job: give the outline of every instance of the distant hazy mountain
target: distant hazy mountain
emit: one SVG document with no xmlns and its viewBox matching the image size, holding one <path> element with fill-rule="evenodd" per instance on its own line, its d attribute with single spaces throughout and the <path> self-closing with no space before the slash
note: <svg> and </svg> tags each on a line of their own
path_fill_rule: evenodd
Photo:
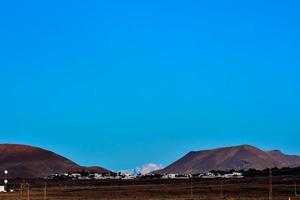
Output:
<svg viewBox="0 0 300 200">
<path fill-rule="evenodd" d="M 23 145 L 7 144 L 0 144 L 0 172 L 0 177 L 3 177 L 3 173 L 1 171 L 7 170 L 9 171 L 8 178 L 41 178 L 49 175 L 55 173 L 62 173 L 78 171 L 86 170 L 86 171 L 109 172 L 105 169 L 100 167 L 83 167 L 66 158 L 65 158 L 50 151 L 35 147 Z"/>
<path fill-rule="evenodd" d="M 146 164 L 145 164 L 141 166 L 136 167 L 132 169 L 126 170 L 121 170 L 122 173 L 126 173 L 134 175 L 142 174 L 144 175 L 149 173 L 155 171 L 162 169 L 164 167 L 160 164 L 150 163 Z"/>
<path fill-rule="evenodd" d="M 193 151 L 189 153 L 182 158 L 165 168 L 161 170 L 157 171 L 157 173 L 196 173 L 207 172 L 213 170 L 229 170 L 233 169 L 237 170 L 254 168 L 252 169 L 263 169 L 272 167 L 276 167 L 280 168 L 285 167 L 296 167 L 300 166 L 300 156 L 288 155 L 284 154 L 278 150 L 270 151 L 264 151 L 255 147 L 248 145 L 243 145 L 239 146 L 229 147 L 215 149 L 211 150 Z"/>
</svg>

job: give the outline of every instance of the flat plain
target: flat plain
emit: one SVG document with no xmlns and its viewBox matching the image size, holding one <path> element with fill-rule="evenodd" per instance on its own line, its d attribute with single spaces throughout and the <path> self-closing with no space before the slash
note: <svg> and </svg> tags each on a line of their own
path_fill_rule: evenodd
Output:
<svg viewBox="0 0 300 200">
<path fill-rule="evenodd" d="M 269 178 L 251 178 L 223 180 L 219 179 L 215 180 L 205 180 L 201 179 L 185 180 L 118 180 L 80 181 L 47 181 L 46 194 L 45 191 L 45 182 L 42 180 L 29 180 L 30 189 L 28 194 L 28 190 L 25 186 L 21 193 L 20 186 L 21 181 L 13 181 L 14 193 L 0 193 L 0 200 L 25 200 L 29 199 L 34 200 L 105 200 L 168 200 L 188 200 L 192 199 L 215 200 L 265 200 L 269 199 L 270 187 L 272 190 L 272 200 L 280 200 L 297 199 L 295 196 L 294 182 L 299 181 L 292 177 L 280 177 L 272 179 L 272 188 L 270 184 Z"/>
</svg>

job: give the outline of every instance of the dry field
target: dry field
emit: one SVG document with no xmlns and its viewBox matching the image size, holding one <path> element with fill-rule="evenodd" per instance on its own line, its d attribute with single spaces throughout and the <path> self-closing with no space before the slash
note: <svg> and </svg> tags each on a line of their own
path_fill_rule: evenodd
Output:
<svg viewBox="0 0 300 200">
<path fill-rule="evenodd" d="M 249 178 L 240 180 L 199 180 L 194 179 L 192 182 L 189 180 L 146 180 L 124 181 L 117 181 L 109 180 L 103 181 L 57 182 L 52 181 L 47 183 L 47 200 L 100 200 L 104 199 L 117 200 L 176 200 L 196 199 L 211 200 L 217 199 L 230 200 L 238 199 L 245 200 L 264 200 L 269 198 L 269 182 L 268 178 Z M 288 200 L 289 196 L 292 200 L 296 199 L 294 192 L 294 179 L 290 178 L 277 178 L 273 180 L 273 200 Z M 30 188 L 29 199 L 34 200 L 44 200 L 44 185 L 43 181 L 30 181 Z M 28 192 L 25 188 L 21 198 L 20 186 L 18 182 L 14 182 L 15 193 L 4 193 L 0 194 L 0 200 L 27 200 L 28 196 Z"/>
</svg>

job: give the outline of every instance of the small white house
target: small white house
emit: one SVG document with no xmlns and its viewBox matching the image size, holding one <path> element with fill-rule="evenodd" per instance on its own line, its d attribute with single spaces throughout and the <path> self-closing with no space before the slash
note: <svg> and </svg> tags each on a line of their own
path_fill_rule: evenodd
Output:
<svg viewBox="0 0 300 200">
<path fill-rule="evenodd" d="M 126 180 L 131 180 L 136 179 L 136 175 L 128 174 L 130 173 L 121 174 L 123 175 L 123 178 L 121 179 Z"/>
<path fill-rule="evenodd" d="M 161 178 L 166 179 L 175 179 L 176 178 L 176 174 L 166 174 Z"/>
<path fill-rule="evenodd" d="M 79 173 L 73 173 L 72 172 L 71 177 L 76 178 L 82 177 L 81 176 L 81 174 Z"/>
<path fill-rule="evenodd" d="M 234 172 L 230 174 L 224 174 L 224 176 L 222 177 L 227 178 L 243 178 L 244 177 L 242 173 L 236 172 Z"/>
<path fill-rule="evenodd" d="M 208 172 L 206 173 L 202 176 L 202 178 L 207 179 L 211 179 L 218 178 L 218 175 L 213 174 L 215 173 Z"/>
<path fill-rule="evenodd" d="M 94 176 L 95 181 L 96 180 L 101 180 L 105 178 L 103 177 L 102 174 L 95 173 Z"/>
<path fill-rule="evenodd" d="M 6 192 L 5 188 L 6 187 L 1 185 L 0 188 L 0 192 Z"/>
</svg>

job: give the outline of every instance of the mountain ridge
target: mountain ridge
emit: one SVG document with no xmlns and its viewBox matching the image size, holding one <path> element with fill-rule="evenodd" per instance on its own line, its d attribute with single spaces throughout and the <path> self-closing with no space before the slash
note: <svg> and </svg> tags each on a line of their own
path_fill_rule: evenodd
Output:
<svg viewBox="0 0 300 200">
<path fill-rule="evenodd" d="M 181 158 L 176 161 L 165 168 L 161 170 L 156 171 L 156 173 L 178 173 L 182 174 L 197 173 L 201 173 L 210 171 L 215 170 L 246 170 L 251 168 L 256 169 L 262 169 L 274 167 L 282 168 L 283 167 L 296 167 L 300 166 L 300 156 L 294 155 L 288 155 L 281 152 L 280 150 L 264 151 L 254 146 L 246 144 L 247 145 L 242 145 L 227 147 L 223 147 L 209 150 L 191 151 Z"/>
<path fill-rule="evenodd" d="M 0 171 L 8 170 L 9 172 L 8 178 L 43 178 L 54 173 L 62 173 L 78 171 L 87 171 L 106 172 L 110 172 L 107 169 L 100 167 L 95 166 L 91 167 L 85 167 L 78 164 L 66 158 L 51 151 L 38 147 L 28 145 L 18 144 L 0 144 Z M 0 177 L 3 176 L 0 172 Z"/>
</svg>

